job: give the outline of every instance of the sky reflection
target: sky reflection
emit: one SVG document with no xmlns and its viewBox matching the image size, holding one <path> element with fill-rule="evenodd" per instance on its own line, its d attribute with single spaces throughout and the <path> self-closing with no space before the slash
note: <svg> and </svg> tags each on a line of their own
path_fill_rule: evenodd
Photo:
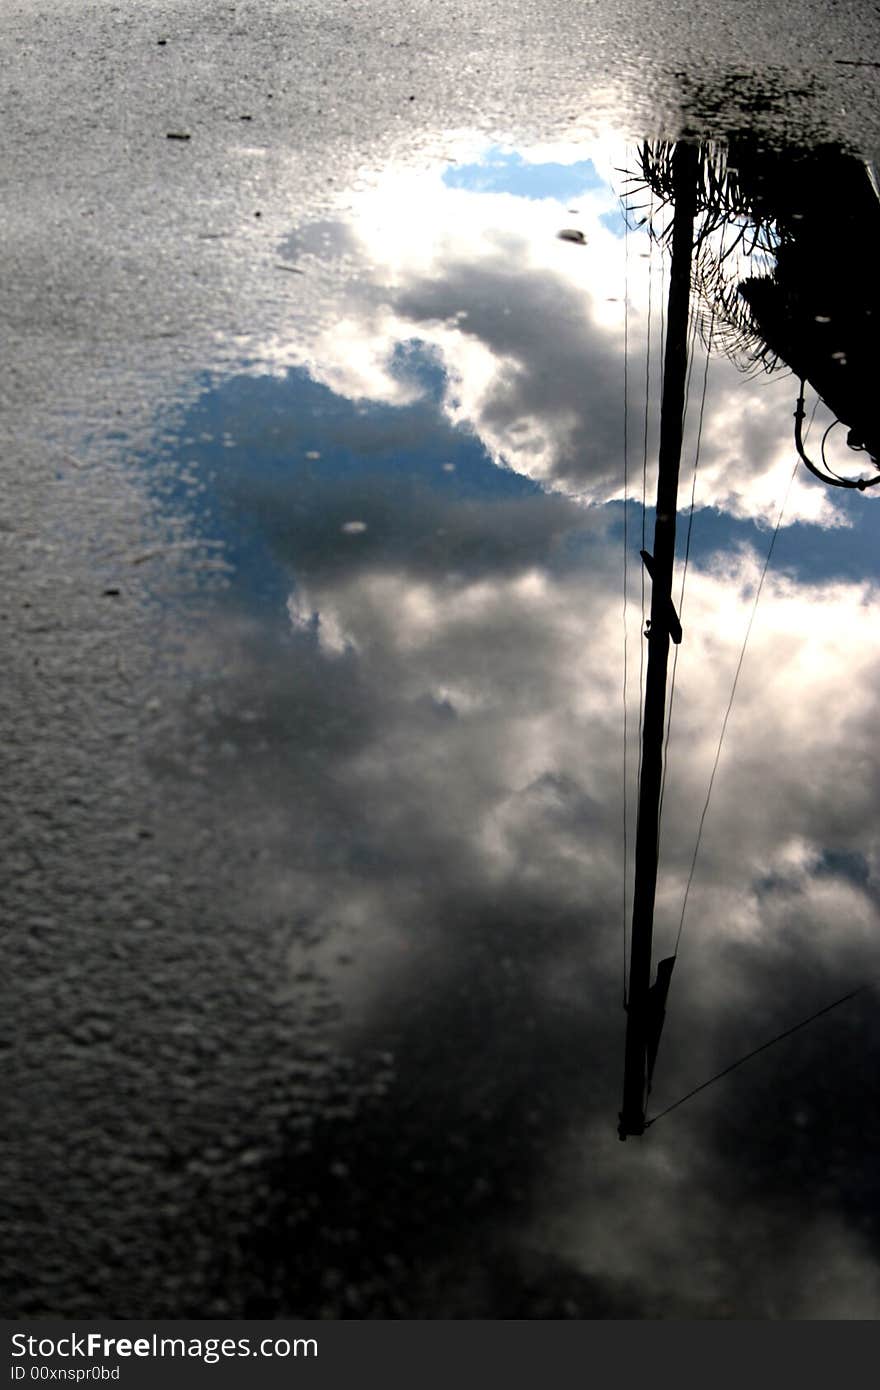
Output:
<svg viewBox="0 0 880 1390">
<path fill-rule="evenodd" d="M 561 1305 L 540 1288 L 558 1283 L 580 1314 L 794 1316 L 877 1314 L 876 1221 L 865 1164 L 878 1127 L 860 1089 L 877 1043 L 869 1006 L 852 1006 L 777 1050 L 621 1152 L 614 1135 L 622 1059 L 622 839 L 624 372 L 626 366 L 629 521 L 628 838 L 633 847 L 638 724 L 640 475 L 645 450 L 649 539 L 666 269 L 645 229 L 623 230 L 617 190 L 627 150 L 611 145 L 544 156 L 494 147 L 466 163 L 387 174 L 348 199 L 344 215 L 297 228 L 279 249 L 303 291 L 287 337 L 269 342 L 241 375 L 207 384 L 183 424 L 187 447 L 172 451 L 198 487 L 166 486 L 162 503 L 223 544 L 234 571 L 200 650 L 215 712 L 195 718 L 211 797 L 260 830 L 261 866 L 246 892 L 255 912 L 266 897 L 310 923 L 309 945 L 291 945 L 291 972 L 308 956 L 341 1001 L 340 1046 L 382 1048 L 394 1059 L 392 1088 L 343 1129 L 329 1127 L 304 1178 L 295 1158 L 280 1179 L 290 1241 L 264 1235 L 261 1255 L 281 1268 L 292 1303 L 325 1268 L 336 1224 L 356 1226 L 355 1247 L 338 1265 L 354 1292 L 335 1311 L 489 1316 Z M 655 1083 L 656 1111 L 722 1065 L 878 970 L 877 766 L 871 726 L 880 662 L 873 634 L 876 581 L 870 499 L 831 493 L 800 472 L 791 487 L 774 565 L 764 588 L 706 825 Z M 749 378 L 720 352 L 709 363 L 663 820 L 655 955 L 673 940 L 710 767 L 769 536 L 792 472 L 795 383 L 783 373 Z M 320 1218 L 296 1212 L 299 1180 L 324 1189 L 322 1162 L 339 1149 L 347 1177 Z M 696 334 L 679 504 L 688 506 L 705 348 Z M 495 1253 L 480 1257 L 451 1212 L 464 1210 Z M 389 1167 L 395 1192 L 380 1239 L 376 1209 Z M 824 1124 L 837 1128 L 833 1165 L 816 1162 Z M 381 1261 L 397 1253 L 414 1287 Z M 586 245 L 558 239 L 564 226 L 582 230 Z M 408 1209 L 426 1204 L 417 1240 Z"/>
<path fill-rule="evenodd" d="M 594 146 L 476 150 L 424 169 L 394 168 L 340 197 L 337 213 L 294 227 L 277 250 L 291 304 L 289 329 L 253 346 L 237 372 L 202 380 L 194 400 L 157 425 L 157 447 L 142 469 L 153 507 L 173 535 L 215 547 L 211 589 L 172 596 L 184 679 L 167 687 L 162 715 L 141 741 L 167 840 L 185 844 L 200 830 L 220 842 L 228 874 L 220 886 L 246 946 L 268 922 L 282 925 L 276 987 L 293 1012 L 315 978 L 331 1001 L 319 1030 L 330 1057 L 308 1104 L 277 1117 L 278 1144 L 258 1146 L 264 1112 L 237 1121 L 257 1146 L 258 1196 L 241 1198 L 221 1244 L 240 1315 L 523 1317 L 875 1317 L 880 1311 L 873 1082 L 879 1042 L 871 993 L 765 1056 L 623 1148 L 615 1137 L 623 1062 L 624 900 L 630 902 L 638 753 L 643 462 L 650 546 L 667 267 L 645 227 L 623 225 L 619 193 L 633 150 L 610 138 Z M 651 1104 L 657 1112 L 746 1050 L 879 972 L 878 762 L 873 738 L 880 655 L 874 636 L 877 580 L 871 497 L 832 492 L 798 471 L 748 647 L 694 879 Z M 748 377 L 721 351 L 711 354 L 700 423 L 706 335 L 695 331 L 679 503 L 686 512 L 700 433 L 695 509 L 664 801 L 654 957 L 674 942 L 701 807 L 764 556 L 795 462 L 791 425 L 798 384 L 784 372 Z M 623 518 L 629 547 L 624 681 Z M 223 1105 L 224 1087 L 206 1067 L 205 1095 Z M 623 804 L 624 704 L 627 710 L 627 803 Z M 818 404 L 811 439 L 832 419 Z"/>
</svg>

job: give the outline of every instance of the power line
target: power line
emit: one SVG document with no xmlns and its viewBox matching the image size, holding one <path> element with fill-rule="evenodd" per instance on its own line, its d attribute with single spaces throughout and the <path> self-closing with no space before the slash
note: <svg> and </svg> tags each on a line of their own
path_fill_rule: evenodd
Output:
<svg viewBox="0 0 880 1390">
<path fill-rule="evenodd" d="M 751 1051 L 687 1093 L 677 1101 L 646 1122 L 646 1129 L 690 1099 L 762 1052 L 805 1027 L 810 1023 L 867 990 L 870 986 L 866 984 L 859 987 L 820 1009 Z"/>
<path fill-rule="evenodd" d="M 693 856 L 686 886 L 674 951 L 677 955 L 683 928 L 688 900 L 698 857 L 705 822 L 727 728 L 749 639 L 761 594 L 792 485 L 799 463 L 798 459 L 791 475 L 775 525 L 757 589 L 737 665 L 716 751 L 704 805 L 701 813 Z"/>
<path fill-rule="evenodd" d="M 627 928 L 628 838 L 628 727 L 627 712 L 628 690 L 628 501 L 628 404 L 629 288 L 629 225 L 624 206 L 624 334 L 623 413 L 624 501 L 623 530 L 623 1004 L 627 1008 L 627 957 L 628 951 Z"/>
<path fill-rule="evenodd" d="M 707 394 L 707 386 L 715 323 L 715 312 L 713 308 L 710 323 L 710 328 L 707 341 L 698 423 L 694 465 L 685 551 L 679 601 L 679 620 L 682 615 L 692 535 L 695 506 L 695 495 Z M 670 705 L 670 720 L 672 711 L 672 699 Z M 672 694 L 674 695 L 674 681 Z"/>
<path fill-rule="evenodd" d="M 821 399 L 819 395 L 817 394 L 807 426 L 804 436 L 804 444 L 808 441 L 809 437 Z"/>
<path fill-rule="evenodd" d="M 649 418 L 653 282 L 653 244 L 649 236 L 648 294 L 646 340 L 644 432 L 643 430 L 641 545 L 643 552 L 646 547 L 646 513 Z M 641 599 L 640 658 L 639 681 L 639 756 L 638 767 L 639 789 L 641 784 L 644 687 L 644 666 L 645 644 L 643 638 L 646 617 L 645 606 L 645 571 L 643 563 L 640 569 Z M 649 227 L 653 218 L 653 191 L 650 198 Z"/>
<path fill-rule="evenodd" d="M 709 332 L 707 338 L 692 480 L 685 551 L 678 607 L 679 622 L 682 617 L 695 511 L 695 496 L 707 393 L 708 375 L 716 321 L 716 307 L 712 305 Z M 676 645 L 673 658 L 669 705 L 663 755 L 663 765 L 659 814 L 662 820 L 662 814 L 668 763 L 668 751 L 671 734 L 679 652 L 679 645 Z M 684 415 L 686 415 L 689 400 L 694 348 L 699 320 L 694 312 L 692 323 L 687 380 L 686 381 Z M 720 254 L 723 260 L 726 225 L 721 231 Z"/>
<path fill-rule="evenodd" d="M 699 466 L 703 425 L 707 393 L 707 385 L 715 317 L 713 310 L 705 358 L 695 451 L 686 543 L 678 607 L 679 622 L 682 618 L 686 579 L 688 568 L 694 518 L 696 485 Z M 668 763 L 668 749 L 670 740 L 673 714 L 679 647 L 676 643 L 674 654 L 663 756 L 663 764 L 659 811 L 659 816 L 662 822 L 662 815 Z M 685 398 L 685 414 L 687 407 L 697 321 L 694 315 L 691 343 L 691 352 Z"/>
<path fill-rule="evenodd" d="M 732 686 L 700 820 L 695 848 L 685 892 L 674 953 L 678 953 L 690 888 L 693 880 L 703 829 L 721 753 L 725 733 L 732 708 L 750 634 L 764 582 L 798 465 L 796 463 L 788 483 L 775 525 L 755 596 Z M 866 990 L 870 985 L 862 985 L 833 1001 L 749 1052 L 688 1092 L 682 1097 L 645 1123 L 647 1128 L 753 1058 Z M 807 427 L 807 435 L 812 425 L 819 402 L 818 396 Z M 683 605 L 684 585 L 687 563 L 687 550 L 679 604 Z M 703 409 L 701 405 L 698 439 L 702 428 Z M 711 344 L 712 331 L 710 327 L 709 348 Z M 705 375 L 703 403 L 705 399 Z M 708 372 L 708 352 L 706 370 Z"/>
<path fill-rule="evenodd" d="M 666 261 L 663 254 L 662 241 L 659 245 L 660 273 L 660 322 L 659 365 L 659 393 L 662 398 L 665 363 L 666 315 Z"/>
</svg>

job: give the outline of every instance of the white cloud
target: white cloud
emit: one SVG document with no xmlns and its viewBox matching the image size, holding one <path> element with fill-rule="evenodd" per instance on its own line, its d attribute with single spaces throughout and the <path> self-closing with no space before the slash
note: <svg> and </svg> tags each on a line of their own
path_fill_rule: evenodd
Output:
<svg viewBox="0 0 880 1390">
<path fill-rule="evenodd" d="M 618 550 L 594 531 L 577 564 L 548 567 L 557 533 L 587 521 L 591 513 L 542 495 L 519 504 L 517 563 L 488 549 L 472 573 L 451 570 L 444 555 L 358 549 L 370 535 L 336 536 L 337 559 L 307 575 L 289 602 L 293 645 L 216 628 L 217 658 L 207 664 L 230 673 L 196 734 L 215 803 L 236 807 L 235 834 L 260 845 L 259 870 L 240 882 L 242 914 L 297 914 L 289 954 L 291 994 L 304 971 L 329 981 L 341 1015 L 325 1032 L 341 1050 L 381 1046 L 419 1092 L 414 1104 L 436 1144 L 434 1106 L 451 1106 L 464 1134 L 546 1104 L 533 1219 L 509 1221 L 504 1238 L 520 1253 L 536 1247 L 609 1289 L 629 1289 L 644 1314 L 829 1316 L 844 1305 L 832 1286 L 810 1285 L 811 1261 L 827 1256 L 866 1309 L 876 1305 L 876 1263 L 850 1225 L 844 1197 L 828 1198 L 821 1222 L 805 1237 L 800 1205 L 781 1212 L 770 1174 L 749 1178 L 754 1133 L 788 1153 L 816 1093 L 787 1079 L 805 1044 L 842 1086 L 864 1042 L 845 1013 L 830 1038 L 807 1029 L 796 1046 L 726 1092 L 713 1090 L 622 1151 L 614 1132 L 622 1063 L 621 966 L 621 625 Z M 770 571 L 762 593 L 705 828 L 656 1079 L 657 1108 L 876 971 L 880 922 L 873 871 L 880 861 L 873 814 L 879 768 L 872 734 L 880 660 L 872 634 L 876 589 L 868 584 L 798 582 Z M 707 781 L 761 563 L 746 549 L 712 568 L 690 567 L 664 814 L 655 955 L 672 946 Z M 494 501 L 475 519 L 463 503 L 445 508 L 442 523 L 454 551 L 456 525 L 490 532 Z M 796 1178 L 811 1201 L 811 1169 L 796 1167 Z M 855 1125 L 854 1095 L 848 1090 L 840 1106 Z M 632 612 L 631 661 L 636 662 L 638 614 Z M 739 1121 L 730 1135 L 723 1127 L 731 1106 Z"/>
<path fill-rule="evenodd" d="M 440 159 L 421 168 L 394 166 L 347 195 L 337 223 L 324 223 L 322 255 L 308 266 L 293 334 L 261 344 L 258 361 L 305 367 L 314 378 L 349 399 L 404 404 L 419 395 L 419 385 L 395 368 L 395 352 L 415 337 L 434 353 L 447 375 L 443 407 L 451 421 L 473 431 L 495 460 L 560 489 L 601 501 L 622 495 L 624 319 L 628 292 L 631 491 L 640 473 L 645 361 L 650 294 L 653 406 L 659 404 L 660 337 L 667 272 L 643 230 L 618 238 L 600 220 L 618 209 L 619 170 L 634 162 L 624 143 L 605 135 L 596 145 L 517 149 L 523 165 L 593 159 L 609 184 L 579 194 L 573 220 L 567 199 L 536 199 L 448 186 L 442 180 L 448 164 Z M 793 382 L 777 377 L 747 381 L 726 358 L 715 353 L 710 371 L 698 500 L 741 518 L 772 519 L 779 504 L 779 476 L 787 459 L 793 461 Z M 785 519 L 841 524 L 828 490 L 798 478 L 791 491 Z M 684 466 L 694 450 L 701 363 L 695 362 Z M 556 233 L 574 220 L 586 236 L 585 247 L 561 240 Z M 653 495 L 656 440 L 653 424 L 648 442 L 649 497 Z M 464 140 L 462 159 L 474 159 L 474 141 Z"/>
</svg>

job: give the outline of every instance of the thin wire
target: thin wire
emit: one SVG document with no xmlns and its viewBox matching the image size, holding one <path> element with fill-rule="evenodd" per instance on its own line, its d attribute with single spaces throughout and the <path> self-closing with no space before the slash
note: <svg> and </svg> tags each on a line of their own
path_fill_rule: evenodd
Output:
<svg viewBox="0 0 880 1390">
<path fill-rule="evenodd" d="M 679 599 L 679 620 L 682 614 L 685 593 L 685 589 L 692 535 L 695 506 L 695 495 L 707 394 L 707 385 L 716 319 L 714 307 L 711 314 L 709 333 L 707 338 L 706 353 L 703 376 L 694 463 L 685 553 Z M 671 717 L 672 699 L 670 705 L 670 719 Z"/>
<path fill-rule="evenodd" d="M 627 1008 L 627 922 L 628 914 L 627 891 L 629 857 L 628 852 L 628 733 L 627 707 L 628 687 L 628 526 L 628 351 L 629 333 L 628 324 L 629 234 L 628 219 L 624 209 L 624 297 L 623 444 L 624 472 L 623 559 L 623 926 L 623 1005 Z"/>
<path fill-rule="evenodd" d="M 695 496 L 707 391 L 707 381 L 716 320 L 716 308 L 712 307 L 709 332 L 706 344 L 706 350 L 694 461 L 685 553 L 678 605 L 679 622 L 682 616 L 695 510 Z M 663 755 L 661 789 L 658 811 L 658 850 L 668 763 L 668 751 L 671 733 L 679 652 L 679 645 L 675 646 Z M 682 423 L 683 432 L 688 407 L 693 366 L 693 354 L 699 317 L 693 313 Z M 723 261 L 726 225 L 722 227 L 719 252 Z M 705 228 L 700 238 L 705 235 Z"/>
<path fill-rule="evenodd" d="M 828 437 L 832 431 L 838 424 L 842 423 L 838 416 L 827 428 L 822 437 L 820 448 L 822 463 L 828 473 L 839 481 L 843 482 L 847 481 L 833 468 L 827 463 L 826 454 L 826 442 Z"/>
<path fill-rule="evenodd" d="M 804 436 L 804 445 L 808 442 L 810 434 L 821 398 L 817 394 Z"/>
<path fill-rule="evenodd" d="M 852 999 L 870 987 L 866 984 L 859 987 L 834 1001 L 751 1051 L 687 1093 L 677 1101 L 646 1122 L 645 1128 L 649 1127 L 693 1097 L 759 1054 L 846 1002 Z"/>
<path fill-rule="evenodd" d="M 696 486 L 700 459 L 701 443 L 707 395 L 707 385 L 716 314 L 713 309 L 707 342 L 699 411 L 686 542 L 678 606 L 678 618 L 682 620 L 686 580 L 688 569 L 694 519 Z M 662 816 L 668 761 L 668 750 L 671 732 L 675 695 L 679 645 L 675 645 L 663 756 L 660 798 L 658 812 L 658 838 Z M 689 368 L 688 383 L 690 378 Z M 686 395 L 685 410 L 687 405 Z"/>
<path fill-rule="evenodd" d="M 760 578 L 739 657 L 715 755 L 705 801 L 700 818 L 695 846 L 685 891 L 680 920 L 673 954 L 677 954 L 683 928 L 688 900 L 698 857 L 705 822 L 727 728 L 749 639 L 761 594 L 794 478 L 800 462 L 796 460 L 778 515 Z"/>
<path fill-rule="evenodd" d="M 648 293 L 645 380 L 645 398 L 642 477 L 641 549 L 646 550 L 646 509 L 648 438 L 649 424 L 653 277 L 653 243 L 649 240 Z M 639 681 L 639 756 L 638 766 L 639 792 L 638 805 L 640 809 L 643 724 L 645 645 L 644 636 L 646 615 L 645 608 L 645 571 L 643 563 L 640 569 L 641 595 L 641 625 Z M 653 220 L 653 192 L 650 201 L 650 216 Z"/>
<path fill-rule="evenodd" d="M 691 322 L 688 352 L 688 366 L 686 378 L 684 402 L 682 417 L 682 427 L 683 429 L 687 413 L 693 369 L 693 359 L 694 349 L 698 327 L 698 317 L 691 309 Z"/>
<path fill-rule="evenodd" d="M 660 266 L 661 273 L 660 294 L 660 338 L 659 369 L 659 392 L 662 400 L 663 383 L 665 371 L 666 310 L 666 262 L 663 252 L 663 246 L 662 241 L 659 246 Z"/>
</svg>

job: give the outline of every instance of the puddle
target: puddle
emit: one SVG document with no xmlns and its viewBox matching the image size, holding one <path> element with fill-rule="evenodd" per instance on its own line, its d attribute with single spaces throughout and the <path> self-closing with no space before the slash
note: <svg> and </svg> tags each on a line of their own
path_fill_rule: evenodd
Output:
<svg viewBox="0 0 880 1390">
<path fill-rule="evenodd" d="M 120 824 L 142 819 L 151 874 L 92 889 L 106 919 L 89 951 L 112 939 L 126 967 L 149 974 L 186 1061 L 156 1066 L 191 1103 L 163 1103 L 135 1046 L 125 1084 L 159 1115 L 155 1144 L 172 1225 L 198 1230 L 196 1271 L 164 1227 L 151 1248 L 154 1269 L 176 1271 L 187 1312 L 375 1317 L 840 1316 L 840 1293 L 813 1288 L 817 1259 L 868 1309 L 878 1291 L 865 1090 L 877 1050 L 866 993 L 621 1149 L 615 1134 L 623 1068 L 623 1010 L 650 586 L 638 550 L 651 547 L 670 272 L 669 150 L 608 136 L 596 141 L 511 146 L 469 137 L 443 158 L 389 165 L 289 229 L 272 250 L 283 313 L 225 345 L 226 367 L 185 383 L 134 442 L 127 479 L 150 520 L 102 573 L 104 602 L 129 602 L 136 575 L 140 656 L 132 678 Z M 673 949 L 689 875 L 694 870 L 650 1109 L 656 1113 L 740 1055 L 872 976 L 877 964 L 874 494 L 822 483 L 797 463 L 794 414 L 804 378 L 803 452 L 826 478 L 875 478 L 879 440 L 873 408 L 878 190 L 870 166 L 835 147 L 780 150 L 743 137 L 703 149 L 673 592 L 681 622 L 662 809 L 655 959 Z M 80 1308 L 60 1277 L 43 1272 L 32 1305 Z M 134 1279 L 120 1296 L 119 1316 L 164 1310 Z M 222 1276 L 206 1274 L 217 1253 L 209 1222 L 231 1212 Z M 190 1214 L 194 1176 L 208 1185 L 204 1222 Z M 724 739 L 694 866 L 695 843 L 722 731 Z M 161 945 L 142 945 L 158 919 Z"/>
</svg>

